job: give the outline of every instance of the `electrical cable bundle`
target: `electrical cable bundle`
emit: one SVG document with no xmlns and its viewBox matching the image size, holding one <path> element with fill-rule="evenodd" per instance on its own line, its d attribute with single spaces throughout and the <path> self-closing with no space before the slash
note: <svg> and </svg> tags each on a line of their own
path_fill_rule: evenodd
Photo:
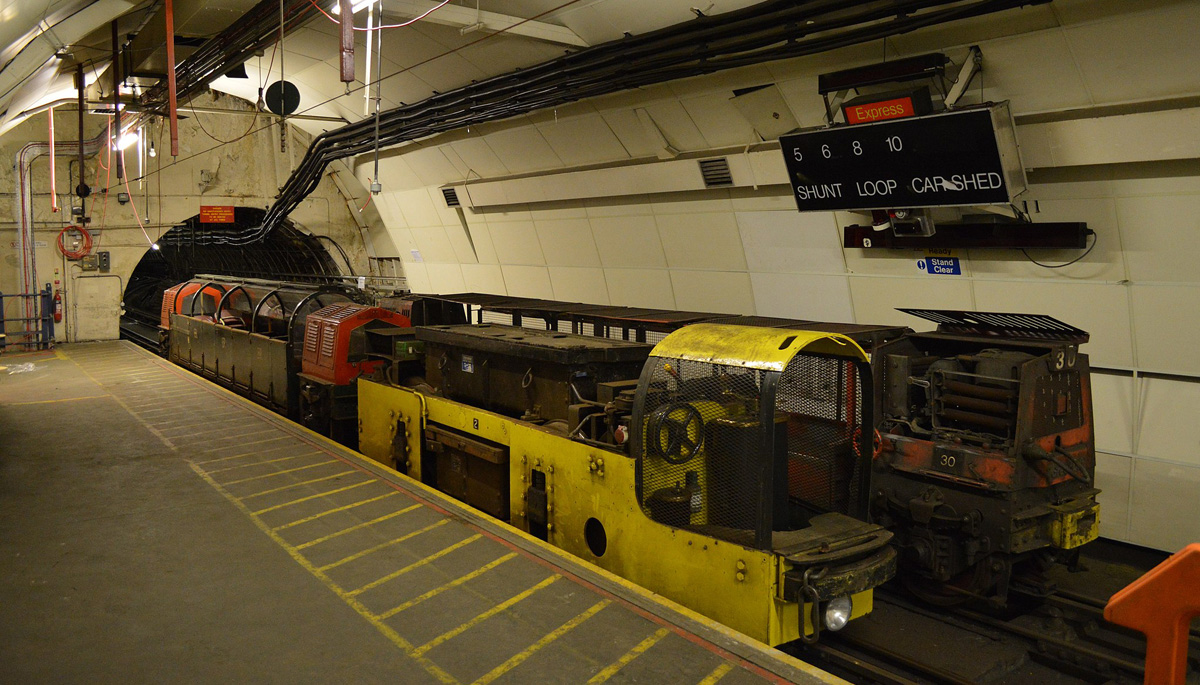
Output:
<svg viewBox="0 0 1200 685">
<path fill-rule="evenodd" d="M 92 236 L 84 227 L 75 225 L 68 225 L 63 228 L 58 235 L 57 240 L 57 246 L 59 250 L 67 259 L 74 260 L 78 260 L 90 254 L 93 243 Z M 65 247 L 64 236 L 71 231 L 78 232 L 81 236 L 81 247 L 77 250 L 71 250 Z"/>
</svg>

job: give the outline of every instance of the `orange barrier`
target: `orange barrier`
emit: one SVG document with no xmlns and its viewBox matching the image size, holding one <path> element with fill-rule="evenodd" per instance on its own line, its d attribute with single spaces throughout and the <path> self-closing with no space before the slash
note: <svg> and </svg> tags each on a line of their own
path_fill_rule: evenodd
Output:
<svg viewBox="0 0 1200 685">
<path fill-rule="evenodd" d="M 1183 685 L 1185 681 L 1189 632 L 1191 620 L 1200 615 L 1200 543 L 1189 545 L 1111 597 L 1104 610 L 1105 619 L 1113 623 L 1138 630 L 1147 636 L 1146 666 L 1144 682 L 1148 685 Z"/>
</svg>

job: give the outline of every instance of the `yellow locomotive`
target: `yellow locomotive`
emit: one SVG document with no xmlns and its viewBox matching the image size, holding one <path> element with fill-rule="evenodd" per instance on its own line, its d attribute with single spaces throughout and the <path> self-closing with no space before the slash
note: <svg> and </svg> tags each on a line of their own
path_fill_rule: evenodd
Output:
<svg viewBox="0 0 1200 685">
<path fill-rule="evenodd" d="M 867 355 L 853 340 L 840 334 L 700 323 L 675 331 L 656 345 L 512 327 L 469 324 L 375 331 L 374 337 L 406 352 L 373 380 L 358 380 L 360 451 L 565 550 L 770 645 L 818 637 L 821 630 L 836 630 L 872 609 L 873 589 L 895 573 L 896 560 L 887 530 L 866 521 L 874 430 L 872 385 Z"/>
</svg>

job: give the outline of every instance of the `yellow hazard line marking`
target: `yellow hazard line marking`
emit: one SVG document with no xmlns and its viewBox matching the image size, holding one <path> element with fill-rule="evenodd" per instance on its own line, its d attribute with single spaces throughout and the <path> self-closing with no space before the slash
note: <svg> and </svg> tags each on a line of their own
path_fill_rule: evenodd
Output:
<svg viewBox="0 0 1200 685">
<path fill-rule="evenodd" d="M 493 569 L 507 561 L 517 556 L 517 552 L 511 552 L 471 572 L 457 578 L 443 585 L 428 591 L 411 600 L 378 615 L 380 619 L 389 618 L 445 591 L 463 584 Z"/>
<path fill-rule="evenodd" d="M 259 461 L 214 469 L 207 471 L 210 475 L 227 471 L 254 466 L 270 464 L 300 458 L 306 456 L 317 456 L 323 453 L 314 450 L 313 452 L 268 460 Z"/>
<path fill-rule="evenodd" d="M 387 498 L 393 496 L 398 495 L 399 491 L 391 491 L 382 495 L 335 508 L 274 527 L 271 531 L 277 531 L 289 528 L 321 518 L 326 516 Z"/>
<path fill-rule="evenodd" d="M 511 657 L 506 661 L 475 681 L 474 685 L 485 685 L 492 682 L 517 666 L 541 649 L 550 644 L 590 618 L 610 604 L 612 600 L 604 599 L 587 610 L 563 624 L 537 642 Z"/>
<path fill-rule="evenodd" d="M 31 401 L 15 402 L 8 402 L 0 403 L 0 406 L 21 406 L 60 403 L 95 399 L 114 398 L 111 394 L 96 395 L 53 399 Z"/>
<path fill-rule="evenodd" d="M 543 580 L 524 591 L 493 607 L 455 628 L 414 649 L 413 655 L 422 655 L 441 644 L 457 636 L 488 619 L 504 611 L 561 578 L 557 573 Z M 663 633 L 670 632 L 663 629 Z"/>
<path fill-rule="evenodd" d="M 356 470 L 351 469 L 330 475 L 298 482 L 243 496 L 238 499 L 244 500 L 275 493 L 301 486 L 334 479 L 343 476 L 358 473 Z"/>
<path fill-rule="evenodd" d="M 319 570 L 324 571 L 340 566 L 372 553 L 407 540 L 440 526 L 448 523 L 450 519 L 441 519 L 436 522 L 418 530 L 414 531 L 395 539 L 374 546 L 351 555 L 335 562 L 319 567 Z"/>
<path fill-rule="evenodd" d="M 283 449 L 294 448 L 292 445 L 283 445 L 281 446 L 241 453 L 223 457 L 191 462 L 200 465 L 204 465 L 252 456 L 262 456 L 271 452 Z M 314 451 L 310 454 L 318 454 L 323 453 Z M 264 463 L 262 462 L 253 462 L 256 463 Z"/>
<path fill-rule="evenodd" d="M 661 628 L 651 635 L 636 645 L 614 662 L 587 681 L 587 685 L 597 685 L 605 682 L 628 664 L 648 650 L 671 632 L 668 628 Z"/>
<path fill-rule="evenodd" d="M 421 504 L 414 504 L 410 506 L 384 515 L 368 521 L 363 522 L 304 543 L 296 545 L 296 548 L 302 550 L 356 530 L 361 529 L 403 514 L 421 507 Z"/>
<path fill-rule="evenodd" d="M 305 497 L 276 505 L 252 512 L 255 516 L 268 512 L 276 510 L 296 504 L 338 493 L 372 483 L 377 481 L 370 480 L 358 483 Z"/>
<path fill-rule="evenodd" d="M 324 461 L 299 467 L 281 470 L 269 473 L 239 479 L 222 483 L 223 486 L 227 486 L 247 482 L 273 477 L 330 464 L 340 460 L 330 459 Z"/>
<path fill-rule="evenodd" d="M 425 657 L 413 654 L 414 646 L 366 608 L 362 603 L 350 596 L 326 575 L 318 569 L 306 558 L 277 534 L 243 503 L 239 501 L 223 488 L 213 479 L 193 464 L 192 469 L 235 506 L 244 513 L 269 537 L 281 547 L 300 565 L 344 601 L 357 613 L 369 622 L 406 655 L 411 658 L 438 681 L 447 685 L 458 685 L 458 681 L 446 671 Z"/>
<path fill-rule="evenodd" d="M 707 677 L 700 681 L 699 685 L 714 685 L 733 669 L 733 663 L 725 662 L 716 667 Z"/>
<path fill-rule="evenodd" d="M 361 587 L 347 593 L 352 596 L 356 596 L 396 578 L 410 571 L 430 563 L 481 538 L 480 534 L 476 534 L 458 542 L 437 552 Z"/>
<path fill-rule="evenodd" d="M 280 436 L 253 441 L 242 442 L 237 444 L 223 445 L 201 450 L 203 452 L 216 452 L 225 449 L 242 446 L 259 444 L 281 440 L 292 439 L 290 435 L 278 435 Z M 238 456 L 244 456 L 255 453 L 250 452 Z M 199 464 L 208 463 L 210 462 L 193 462 Z M 210 461 L 216 461 L 215 459 Z"/>
</svg>

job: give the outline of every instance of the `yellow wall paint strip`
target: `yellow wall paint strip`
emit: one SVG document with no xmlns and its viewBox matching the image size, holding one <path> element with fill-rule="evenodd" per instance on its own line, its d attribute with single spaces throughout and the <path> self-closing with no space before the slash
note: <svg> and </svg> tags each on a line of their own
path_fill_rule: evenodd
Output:
<svg viewBox="0 0 1200 685">
<path fill-rule="evenodd" d="M 347 596 L 346 592 L 307 560 L 304 556 L 285 541 L 242 503 L 221 487 L 217 482 L 194 465 L 191 465 L 193 470 L 254 522 L 263 532 L 287 552 L 295 561 L 349 605 L 353 610 L 369 622 L 406 655 L 413 660 L 440 682 L 449 685 L 458 685 L 457 679 L 431 661 L 421 656 L 413 655 L 413 646 L 353 597 Z"/>
<path fill-rule="evenodd" d="M 328 510 L 284 524 L 272 528 L 272 531 L 277 531 L 293 527 L 299 525 L 336 513 L 344 511 L 393 496 L 400 494 L 398 491 L 391 491 L 385 494 Z"/>
<path fill-rule="evenodd" d="M 296 545 L 297 549 L 301 550 L 340 536 L 375 524 L 395 517 L 414 510 L 421 507 L 418 503 L 410 506 L 352 526 L 304 543 Z"/>
<path fill-rule="evenodd" d="M 596 614 L 610 604 L 611 600 L 606 599 L 597 603 L 587 610 L 551 632 L 529 647 L 511 657 L 502 664 L 475 681 L 474 685 L 487 685 L 517 666 L 541 649 L 548 645 Z"/>
<path fill-rule="evenodd" d="M 442 634 L 425 644 L 414 649 L 413 655 L 421 655 L 490 618 L 504 611 L 521 601 L 558 580 L 562 576 L 555 574 L 543 580 L 526 590 L 493 607 L 455 628 Z"/>
<path fill-rule="evenodd" d="M 476 534 L 413 563 L 348 593 L 350 596 L 355 596 L 374 588 L 415 569 L 425 565 L 473 542 L 480 539 L 482 535 Z"/>
<path fill-rule="evenodd" d="M 462 584 L 487 572 L 518 555 L 515 551 L 501 557 L 475 570 L 427 592 L 394 608 L 379 614 L 379 618 L 386 619 L 441 593 Z"/>
<path fill-rule="evenodd" d="M 597 685 L 608 680 L 625 666 L 641 655 L 670 633 L 670 629 L 662 628 L 651 635 L 636 645 L 614 662 L 587 681 L 587 685 Z"/>
<path fill-rule="evenodd" d="M 349 490 L 369 484 L 377 481 L 369 480 L 309 496 L 276 505 L 252 512 L 256 515 L 276 510 L 296 504 Z"/>
<path fill-rule="evenodd" d="M 324 461 L 299 467 L 289 469 L 281 470 L 275 472 L 248 477 L 226 482 L 221 485 L 227 486 L 276 476 L 317 467 L 333 463 L 339 460 L 334 459 L 330 459 Z"/>
<path fill-rule="evenodd" d="M 727 661 L 718 666 L 706 677 L 697 685 L 714 685 L 733 669 L 733 665 Z"/>
<path fill-rule="evenodd" d="M 421 529 L 417 530 L 395 539 L 391 540 L 361 551 L 335 562 L 319 567 L 319 570 L 324 571 L 334 568 L 372 553 L 407 540 L 445 524 L 449 522 L 449 519 L 441 519 L 436 522 Z"/>
<path fill-rule="evenodd" d="M 298 482 L 239 497 L 239 499 L 244 500 L 275 493 L 301 486 L 333 479 L 348 475 L 354 474 L 359 472 L 355 470 L 346 470 L 330 475 L 304 481 Z"/>
</svg>

